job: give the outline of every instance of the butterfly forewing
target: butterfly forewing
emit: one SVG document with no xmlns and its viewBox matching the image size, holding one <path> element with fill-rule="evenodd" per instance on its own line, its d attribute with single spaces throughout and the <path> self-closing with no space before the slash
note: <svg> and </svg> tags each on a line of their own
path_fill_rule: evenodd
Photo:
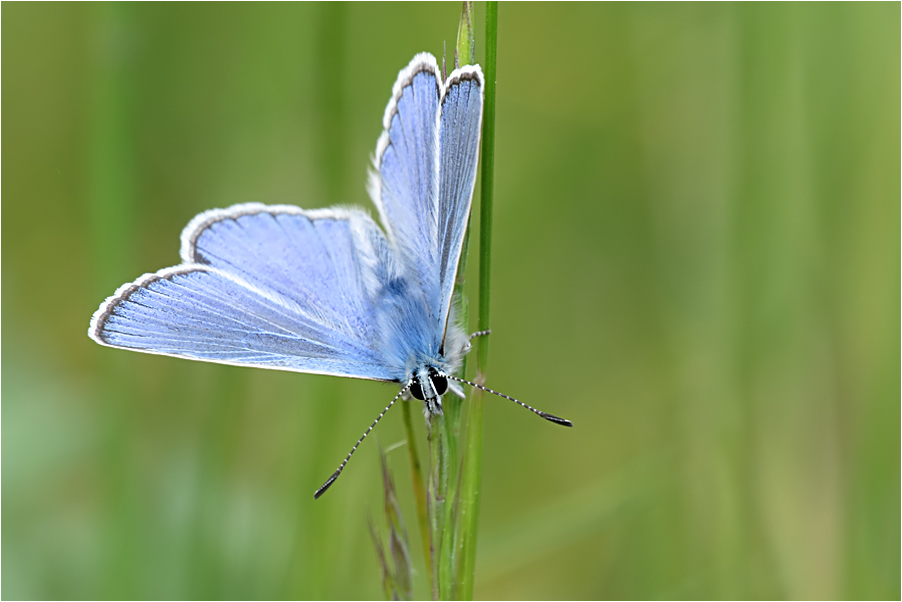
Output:
<svg viewBox="0 0 902 602">
<path fill-rule="evenodd" d="M 377 144 L 375 159 L 375 172 L 371 181 L 370 190 L 387 234 L 410 275 L 415 278 L 424 295 L 429 314 L 434 318 L 439 315 L 440 295 L 437 272 L 438 230 L 437 175 L 438 117 L 441 83 L 437 63 L 432 55 L 419 53 L 399 75 L 383 119 L 384 130 Z"/>
</svg>

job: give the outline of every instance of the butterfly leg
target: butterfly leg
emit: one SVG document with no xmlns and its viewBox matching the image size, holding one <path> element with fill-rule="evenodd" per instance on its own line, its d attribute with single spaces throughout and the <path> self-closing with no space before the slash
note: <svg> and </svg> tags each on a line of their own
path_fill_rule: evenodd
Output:
<svg viewBox="0 0 902 602">
<path fill-rule="evenodd" d="M 473 333 L 469 335 L 468 340 L 469 341 L 473 339 L 481 336 L 485 336 L 491 334 L 491 330 L 487 328 L 487 330 L 478 331 Z"/>
<path fill-rule="evenodd" d="M 462 388 L 456 382 L 451 382 L 447 388 L 458 397 L 463 400 L 465 400 L 466 396 Z"/>
<path fill-rule="evenodd" d="M 472 347 L 471 341 L 475 338 L 491 334 L 491 329 L 487 330 L 479 331 L 473 333 L 469 335 L 463 349 L 463 354 L 466 355 L 471 351 Z"/>
</svg>

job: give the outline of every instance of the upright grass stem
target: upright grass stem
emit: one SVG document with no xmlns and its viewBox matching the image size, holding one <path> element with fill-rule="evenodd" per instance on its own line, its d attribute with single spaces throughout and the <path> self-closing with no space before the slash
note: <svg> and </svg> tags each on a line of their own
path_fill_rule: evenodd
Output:
<svg viewBox="0 0 902 602">
<path fill-rule="evenodd" d="M 480 389 L 472 388 L 468 411 L 465 449 L 458 490 L 456 525 L 456 559 L 453 598 L 472 600 L 475 572 L 475 561 L 481 476 L 483 439 L 483 393 Z M 493 188 L 497 37 L 497 2 L 489 1 L 486 7 L 486 37 L 485 86 L 482 150 L 482 176 L 481 183 L 478 330 L 487 330 L 489 326 L 492 210 L 493 206 Z M 476 383 L 484 383 L 487 366 L 489 337 L 482 336 L 477 339 L 477 368 Z"/>
<path fill-rule="evenodd" d="M 457 544 L 457 531 L 456 527 L 457 511 L 457 488 L 459 482 L 458 443 L 460 433 L 461 401 L 453 395 L 447 395 L 444 400 L 445 446 L 444 465 L 447 469 L 446 475 L 447 483 L 444 500 L 444 522 L 438 566 L 439 598 L 445 600 L 453 599 Z M 460 17 L 454 55 L 454 66 L 476 64 L 474 21 L 474 2 L 464 1 Z M 464 291 L 470 235 L 469 225 L 466 229 L 462 256 L 459 263 L 455 287 L 460 323 L 469 325 L 469 306 Z M 466 374 L 466 356 L 457 375 L 464 378 Z"/>
<path fill-rule="evenodd" d="M 414 492 L 418 526 L 425 559 L 427 566 L 431 566 L 432 560 L 430 545 L 430 535 L 426 492 L 416 439 L 414 433 L 410 407 L 412 403 L 410 399 L 401 399 L 403 421 L 407 440 L 407 446 L 410 463 L 412 486 Z M 429 570 L 430 589 L 432 589 L 432 572 Z"/>
<path fill-rule="evenodd" d="M 441 592 L 447 591 L 447 584 L 442 581 L 442 543 L 445 538 L 446 516 L 445 511 L 448 487 L 448 466 L 450 462 L 446 445 L 447 423 L 443 415 L 435 414 L 427 417 L 427 422 L 430 458 L 430 467 L 427 488 L 430 535 L 431 562 L 433 598 L 438 599 L 445 599 Z"/>
</svg>

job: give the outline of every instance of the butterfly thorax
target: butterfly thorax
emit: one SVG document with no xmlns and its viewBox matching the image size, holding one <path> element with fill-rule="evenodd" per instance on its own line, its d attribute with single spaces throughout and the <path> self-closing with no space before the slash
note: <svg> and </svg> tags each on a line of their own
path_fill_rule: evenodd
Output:
<svg viewBox="0 0 902 602">
<path fill-rule="evenodd" d="M 412 397 L 424 402 L 424 414 L 442 414 L 442 396 L 448 392 L 449 388 L 448 374 L 454 374 L 459 368 L 462 358 L 469 349 L 469 344 L 464 331 L 456 322 L 453 310 L 444 339 L 437 352 L 431 357 L 411 358 L 413 366 L 406 381 L 410 383 L 409 392 Z"/>
<path fill-rule="evenodd" d="M 441 398 L 449 389 L 447 375 L 456 373 L 469 346 L 463 328 L 457 324 L 456 311 L 452 308 L 448 320 L 447 328 L 441 328 L 442 322 L 427 314 L 429 305 L 423 302 L 419 287 L 411 286 L 408 279 L 400 278 L 390 287 L 385 287 L 380 294 L 377 314 L 385 343 L 384 351 L 386 364 L 398 366 L 398 382 L 409 387 L 409 392 L 412 397 L 424 402 L 424 413 L 429 414 L 442 414 Z"/>
<path fill-rule="evenodd" d="M 445 322 L 439 314 L 439 308 L 428 300 L 424 290 L 429 288 L 417 282 L 415 277 L 396 266 L 391 276 L 377 288 L 374 296 L 373 309 L 383 362 L 396 373 L 394 380 L 402 384 L 418 382 L 423 396 L 418 398 L 422 400 L 437 398 L 446 393 L 447 385 L 436 387 L 430 383 L 430 376 L 436 374 L 452 374 L 458 369 L 462 356 L 466 353 L 467 338 L 462 328 L 457 323 L 454 303 Z M 436 414 L 441 412 L 439 404 Z"/>
</svg>

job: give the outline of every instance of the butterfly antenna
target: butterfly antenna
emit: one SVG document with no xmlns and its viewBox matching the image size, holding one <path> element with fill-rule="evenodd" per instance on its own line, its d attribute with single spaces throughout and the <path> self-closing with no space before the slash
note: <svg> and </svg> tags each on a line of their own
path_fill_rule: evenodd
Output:
<svg viewBox="0 0 902 602">
<path fill-rule="evenodd" d="M 329 478 L 314 494 L 314 499 L 317 499 L 325 493 L 338 478 L 354 453 L 362 442 L 394 404 L 409 388 L 412 381 L 409 381 L 392 400 L 388 405 L 378 416 L 358 440 L 337 469 Z"/>
<path fill-rule="evenodd" d="M 451 375 L 445 375 L 451 379 L 472 386 L 512 401 L 521 406 L 529 410 L 545 419 L 554 423 L 569 427 L 573 426 L 572 421 L 555 416 L 532 407 L 514 398 L 473 382 Z"/>
</svg>

